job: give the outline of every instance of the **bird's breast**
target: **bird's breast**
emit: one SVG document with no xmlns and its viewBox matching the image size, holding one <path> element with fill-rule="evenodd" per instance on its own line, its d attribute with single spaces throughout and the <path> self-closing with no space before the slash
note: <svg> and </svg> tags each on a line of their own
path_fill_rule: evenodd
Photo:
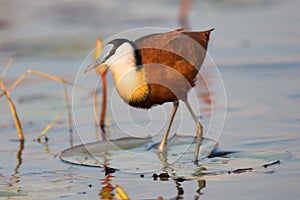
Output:
<svg viewBox="0 0 300 200">
<path fill-rule="evenodd" d="M 129 102 L 130 105 L 135 107 L 148 109 L 155 105 L 160 105 L 167 102 L 172 102 L 179 99 L 183 101 L 187 99 L 187 93 L 192 87 L 186 77 L 177 70 L 171 67 L 159 64 L 145 64 L 142 69 L 144 71 L 146 83 L 140 86 L 134 91 L 132 91 L 131 99 Z M 139 98 L 140 95 L 144 98 Z"/>
<path fill-rule="evenodd" d="M 126 73 L 121 76 L 113 72 L 114 82 L 115 82 L 115 86 L 120 96 L 126 103 L 130 104 L 130 102 L 140 103 L 146 100 L 150 94 L 150 90 L 148 85 L 146 81 L 145 73 L 143 69 L 137 70 L 133 68 Z"/>
</svg>

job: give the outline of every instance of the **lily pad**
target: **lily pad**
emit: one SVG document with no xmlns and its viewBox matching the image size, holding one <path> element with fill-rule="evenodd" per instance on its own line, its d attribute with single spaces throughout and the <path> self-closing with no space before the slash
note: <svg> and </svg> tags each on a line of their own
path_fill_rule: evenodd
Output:
<svg viewBox="0 0 300 200">
<path fill-rule="evenodd" d="M 130 137 L 107 141 L 102 141 L 84 144 L 69 148 L 60 153 L 60 157 L 63 161 L 74 164 L 93 167 L 101 167 L 108 166 L 120 170 L 130 172 L 144 172 L 157 170 L 165 167 L 165 161 L 162 160 L 168 160 L 166 163 L 172 163 L 179 159 L 191 148 L 194 148 L 195 137 L 174 135 L 173 137 L 169 139 L 167 149 L 164 153 L 156 150 L 156 146 L 160 143 L 154 143 L 151 138 L 132 138 Z M 207 157 L 217 146 L 217 141 L 207 138 L 205 138 L 202 143 L 200 150 L 200 156 Z"/>
<path fill-rule="evenodd" d="M 204 175 L 228 173 L 238 173 L 246 171 L 251 171 L 259 168 L 262 169 L 273 164 L 278 164 L 283 160 L 290 156 L 289 152 L 284 151 L 272 152 L 268 151 L 254 152 L 221 151 L 218 147 L 218 143 L 214 139 L 204 138 L 200 147 L 199 164 L 193 164 L 192 162 L 195 146 L 195 137 L 175 135 L 169 139 L 167 148 L 165 152 L 158 151 L 156 147 L 159 143 L 154 143 L 150 137 L 146 138 L 134 138 L 130 137 L 107 141 L 102 141 L 79 145 L 65 150 L 59 155 L 63 161 L 74 164 L 93 167 L 106 167 L 115 169 L 126 172 L 137 173 L 143 173 L 161 170 L 172 174 L 174 178 L 179 177 L 184 177 L 184 179 L 190 179 Z"/>
<path fill-rule="evenodd" d="M 174 180 L 179 178 L 183 180 L 194 179 L 200 176 L 209 175 L 215 175 L 227 173 L 229 174 L 234 173 L 238 173 L 258 171 L 269 172 L 274 170 L 272 166 L 281 164 L 285 160 L 291 156 L 290 152 L 286 151 L 260 151 L 256 152 L 228 152 L 221 156 L 216 157 L 212 156 L 202 159 L 198 166 L 196 165 L 185 164 L 183 161 L 176 163 L 171 170 L 174 175 L 175 173 Z M 213 151 L 212 155 L 216 154 Z M 217 153 L 218 156 L 222 154 Z"/>
<path fill-rule="evenodd" d="M 131 138 L 122 138 L 113 140 L 105 141 L 101 141 L 83 144 L 66 149 L 61 152 L 60 156 L 61 160 L 72 164 L 76 164 L 85 166 L 96 167 L 103 167 L 107 164 L 106 162 L 106 158 L 112 155 L 112 152 L 120 152 L 124 151 L 127 152 L 127 150 L 132 149 L 139 148 L 152 141 L 151 137 L 145 138 Z"/>
</svg>

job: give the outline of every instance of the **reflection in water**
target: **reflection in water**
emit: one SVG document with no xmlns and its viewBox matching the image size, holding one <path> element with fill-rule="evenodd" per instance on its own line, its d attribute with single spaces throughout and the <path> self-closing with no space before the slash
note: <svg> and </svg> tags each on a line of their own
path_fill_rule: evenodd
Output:
<svg viewBox="0 0 300 200">
<path fill-rule="evenodd" d="M 109 158 L 111 154 L 109 151 L 106 151 L 106 153 L 105 151 L 101 157 L 103 157 L 103 163 L 105 170 L 105 176 L 104 181 L 103 179 L 101 183 L 102 187 L 99 193 L 99 197 L 100 195 L 101 199 L 105 199 L 110 200 L 114 199 L 114 196 L 113 192 L 114 188 L 111 183 L 111 179 L 115 176 L 112 175 L 113 171 L 112 173 L 108 172 L 107 167 L 105 167 L 110 165 L 110 161 L 111 159 Z M 101 136 L 104 136 L 103 139 L 105 138 L 105 128 L 103 127 L 101 127 L 102 133 L 103 135 Z"/>
<path fill-rule="evenodd" d="M 97 121 L 95 124 L 95 129 L 96 141 L 99 141 L 99 127 L 100 129 L 100 133 L 102 141 L 110 140 L 110 130 L 109 125 L 99 125 Z M 106 120 L 108 121 L 109 120 L 108 116 L 106 116 L 107 118 Z M 101 109 L 103 109 L 102 107 Z"/>
<path fill-rule="evenodd" d="M 101 185 L 102 185 L 101 189 L 99 193 L 100 199 L 105 199 L 110 200 L 114 199 L 115 195 L 113 191 L 115 190 L 115 188 L 112 184 L 112 178 L 114 178 L 115 177 L 111 175 L 113 174 L 107 174 L 104 179 L 102 179 Z M 194 197 L 195 200 L 198 200 L 204 194 L 201 190 L 206 187 L 206 180 L 202 179 L 199 179 L 198 182 L 198 188 L 196 191 L 197 194 Z M 177 200 L 181 200 L 184 199 L 184 190 L 180 183 L 176 181 L 175 180 L 175 185 L 177 192 L 177 196 L 171 199 Z M 157 198 L 157 200 L 162 200 L 165 198 L 161 197 L 154 197 L 152 198 Z"/>
<path fill-rule="evenodd" d="M 23 163 L 23 159 L 22 157 L 25 146 L 25 142 L 24 140 L 20 140 L 19 143 L 19 147 L 16 155 L 17 161 L 17 163 L 14 169 L 14 173 L 11 177 L 8 185 L 9 187 L 13 187 L 15 184 L 20 183 L 20 178 L 19 174 L 20 172 L 19 170 L 21 166 Z M 43 144 L 45 147 L 45 151 L 47 154 L 51 153 L 47 142 L 39 142 L 39 144 Z M 21 191 L 21 188 L 17 188 L 16 191 Z"/>
<path fill-rule="evenodd" d="M 167 173 L 167 171 L 171 169 L 172 173 L 172 176 L 176 176 L 175 170 L 172 169 L 172 165 L 168 163 L 167 154 L 167 152 L 165 151 L 163 152 L 157 152 L 157 155 L 160 161 L 162 166 L 162 170 L 166 172 L 165 173 Z M 200 198 L 200 196 L 204 194 L 201 190 L 206 187 L 206 180 L 204 179 L 199 179 L 198 182 L 198 188 L 196 191 L 197 195 L 195 195 L 194 199 L 196 200 Z M 180 181 L 175 181 L 175 186 L 177 190 L 177 195 L 174 199 L 178 200 L 183 199 L 184 199 L 184 190 L 182 186 L 181 188 L 181 184 Z M 162 179 L 160 178 L 161 181 L 165 181 L 167 179 Z M 156 179 L 153 180 L 157 180 L 157 177 Z M 184 181 L 184 180 L 185 179 L 181 180 Z M 167 180 L 169 180 L 168 178 Z"/>
<path fill-rule="evenodd" d="M 105 126 L 100 125 L 100 127 L 102 139 L 104 141 L 108 139 L 110 138 L 107 138 L 105 127 Z M 102 107 L 102 109 L 103 109 L 103 108 Z"/>
<path fill-rule="evenodd" d="M 169 167 L 171 166 L 168 162 L 167 155 L 167 151 L 161 151 L 163 152 L 159 151 L 156 151 L 158 157 L 161 163 L 163 169 L 171 168 Z"/>
<path fill-rule="evenodd" d="M 14 190 L 18 192 L 21 191 L 22 188 L 20 187 L 15 188 L 13 187 L 15 187 L 15 184 L 18 184 L 20 182 L 20 178 L 18 174 L 19 174 L 19 169 L 21 166 L 23 162 L 22 155 L 24 148 L 24 140 L 20 140 L 19 147 L 19 148 L 16 155 L 17 159 L 17 163 L 14 170 L 14 173 L 9 180 L 9 182 L 7 186 L 10 187 L 8 188 L 14 188 L 15 189 Z M 11 189 L 7 189 L 9 190 Z"/>
<path fill-rule="evenodd" d="M 122 187 L 117 184 L 116 184 L 114 188 L 111 183 L 111 178 L 114 177 L 109 174 L 107 174 L 103 182 L 102 181 L 102 185 L 104 185 L 101 190 L 99 194 L 99 195 L 101 199 L 112 200 L 112 199 L 125 200 L 130 199 L 127 194 Z M 115 189 L 115 195 L 113 192 Z"/>
<path fill-rule="evenodd" d="M 199 194 L 199 198 L 201 194 L 202 195 L 205 193 L 201 192 L 202 189 L 206 187 L 206 180 L 205 179 L 202 179 L 198 180 L 198 190 L 196 192 Z"/>
<path fill-rule="evenodd" d="M 200 110 L 200 112 L 203 117 L 210 118 L 211 116 L 212 110 L 211 110 L 214 103 L 216 103 L 212 101 L 213 93 L 211 90 L 213 83 L 212 78 L 213 80 L 213 74 L 209 71 L 205 71 L 200 73 L 202 74 L 198 76 L 198 84 L 196 85 L 196 89 L 198 92 L 198 96 L 202 103 Z"/>
<path fill-rule="evenodd" d="M 20 140 L 19 148 L 17 152 L 17 164 L 14 171 L 15 173 L 15 175 L 19 173 L 19 169 L 22 164 L 22 155 L 24 148 L 24 140 Z"/>
<path fill-rule="evenodd" d="M 100 192 L 99 193 L 99 197 L 100 195 L 101 199 L 105 199 L 110 200 L 114 199 L 114 195 L 113 192 L 114 188 L 111 183 L 111 179 L 115 176 L 110 175 L 112 174 L 107 174 L 104 179 L 103 179 L 101 183 L 102 187 Z"/>
<path fill-rule="evenodd" d="M 204 193 L 201 190 L 206 187 L 206 180 L 204 179 L 199 179 L 198 182 L 198 189 L 196 190 L 197 194 L 197 195 L 194 196 L 194 200 L 196 200 L 200 199 L 200 195 L 201 197 Z M 178 200 L 184 199 L 184 190 L 182 186 L 181 188 L 181 184 L 179 182 L 175 182 L 177 191 L 177 196 L 173 199 Z"/>
<path fill-rule="evenodd" d="M 46 139 L 44 142 L 40 141 L 38 141 L 38 144 L 42 144 L 45 148 L 45 153 L 47 154 L 51 154 L 51 151 L 49 147 L 48 142 Z"/>
<path fill-rule="evenodd" d="M 181 186 L 181 184 L 177 182 L 175 182 L 176 187 L 177 191 L 177 197 L 175 198 L 176 200 L 183 199 L 184 190 L 183 189 Z"/>
</svg>

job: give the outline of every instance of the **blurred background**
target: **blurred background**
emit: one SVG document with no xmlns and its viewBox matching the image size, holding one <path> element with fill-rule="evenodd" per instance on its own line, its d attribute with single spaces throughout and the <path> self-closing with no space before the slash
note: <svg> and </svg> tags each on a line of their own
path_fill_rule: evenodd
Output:
<svg viewBox="0 0 300 200">
<path fill-rule="evenodd" d="M 298 11 L 300 4 L 298 0 L 288 0 L 284 1 L 274 0 L 166 0 L 141 1 L 137 0 L 128 1 L 114 0 L 88 0 L 83 2 L 79 0 L 67 1 L 56 0 L 48 1 L 24 0 L 0 0 L 0 65 L 5 65 L 12 56 L 16 62 L 20 59 L 27 60 L 29 57 L 31 61 L 43 59 L 59 59 L 72 57 L 73 61 L 80 61 L 89 53 L 94 44 L 96 37 L 100 36 L 105 39 L 112 35 L 128 29 L 146 27 L 160 27 L 174 29 L 184 26 L 194 30 L 200 30 L 215 28 L 213 33 L 209 51 L 218 66 L 244 64 L 295 62 L 299 62 L 300 44 L 299 36 L 300 32 L 300 15 Z"/>
</svg>

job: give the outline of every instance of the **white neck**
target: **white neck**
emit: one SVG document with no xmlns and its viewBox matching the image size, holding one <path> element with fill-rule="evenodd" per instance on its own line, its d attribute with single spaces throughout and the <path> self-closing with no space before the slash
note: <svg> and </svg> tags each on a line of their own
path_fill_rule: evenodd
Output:
<svg viewBox="0 0 300 200">
<path fill-rule="evenodd" d="M 135 65 L 134 50 L 132 46 L 128 43 L 124 43 L 116 50 L 115 55 L 114 54 L 111 58 L 112 60 L 110 64 L 110 69 L 111 69 L 114 76 L 115 83 L 116 83 L 124 76 L 129 72 L 136 69 Z"/>
<path fill-rule="evenodd" d="M 149 91 L 140 91 L 140 89 L 145 87 L 146 81 L 145 73 L 143 68 L 138 70 L 137 71 L 136 63 L 134 55 L 134 50 L 131 44 L 127 43 L 124 43 L 117 49 L 115 55 L 112 57 L 114 58 L 110 64 L 110 68 L 112 72 L 116 88 L 119 94 L 123 100 L 127 102 L 134 101 L 139 101 L 139 99 L 144 97 L 147 94 L 141 94 Z"/>
</svg>

